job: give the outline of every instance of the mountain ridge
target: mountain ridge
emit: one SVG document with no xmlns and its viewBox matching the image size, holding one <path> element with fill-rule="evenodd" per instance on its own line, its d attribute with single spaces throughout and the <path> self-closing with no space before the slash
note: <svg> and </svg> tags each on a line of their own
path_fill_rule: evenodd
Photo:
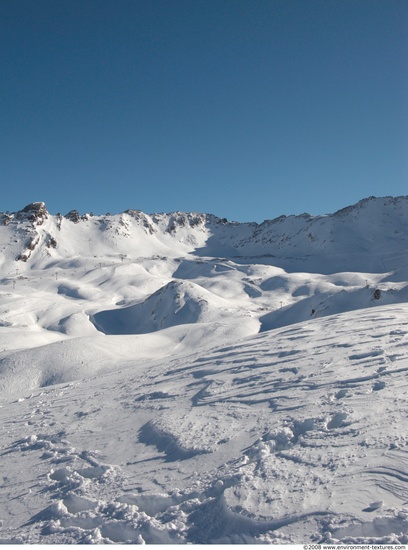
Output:
<svg viewBox="0 0 408 550">
<path fill-rule="evenodd" d="M 355 203 L 341 208 L 333 212 L 314 215 L 306 212 L 299 214 L 282 214 L 275 218 L 266 219 L 262 222 L 249 221 L 243 222 L 233 221 L 229 221 L 224 217 L 220 217 L 213 214 L 195 211 L 177 211 L 146 213 L 139 209 L 127 209 L 121 212 L 113 214 L 109 213 L 105 214 L 95 214 L 92 212 L 80 214 L 79 211 L 74 209 L 65 214 L 58 213 L 54 214 L 50 213 L 46 207 L 46 203 L 42 201 L 33 201 L 20 210 L 0 212 L 1 218 L 9 218 L 17 215 L 21 220 L 26 213 L 27 218 L 36 214 L 39 216 L 51 215 L 60 216 L 75 222 L 86 220 L 90 217 L 109 217 L 127 213 L 131 215 L 143 215 L 152 217 L 157 216 L 169 216 L 180 215 L 204 216 L 222 221 L 224 223 L 228 223 L 236 225 L 244 224 L 255 225 L 261 225 L 271 223 L 276 223 L 287 217 L 312 218 L 317 218 L 329 216 L 337 216 L 346 214 L 352 211 L 359 210 L 368 203 L 374 201 L 383 201 L 390 204 L 395 203 L 403 199 L 408 199 L 408 195 L 393 196 L 389 195 L 379 197 L 374 195 L 360 199 Z"/>
<path fill-rule="evenodd" d="M 408 225 L 408 196 L 395 197 L 370 197 L 330 214 L 313 216 L 309 214 L 281 216 L 273 220 L 266 220 L 260 224 L 253 222 L 229 222 L 224 218 L 219 218 L 211 214 L 175 212 L 167 214 L 146 214 L 138 210 L 127 210 L 121 214 L 98 216 L 87 214 L 81 216 L 74 210 L 65 216 L 48 214 L 44 202 L 33 203 L 13 214 L 0 214 L 0 226 L 12 228 L 21 235 L 23 245 L 15 254 L 15 259 L 26 262 L 41 245 L 48 250 L 48 256 L 54 258 L 73 255 L 76 251 L 63 246 L 65 232 L 69 231 L 79 240 L 92 242 L 92 234 L 97 228 L 105 237 L 105 253 L 125 254 L 128 250 L 133 254 L 142 255 L 142 250 L 151 248 L 154 254 L 213 256 L 232 258 L 262 256 L 267 264 L 267 256 L 278 257 L 282 267 L 288 267 L 285 257 L 304 257 L 341 254 L 349 254 L 351 243 L 355 243 L 353 253 L 370 253 L 372 264 L 368 270 L 378 270 L 383 255 L 402 254 L 408 247 L 408 241 L 405 230 Z M 86 251 L 82 243 L 79 253 L 91 255 L 91 250 Z M 387 243 L 383 242 L 383 235 L 387 234 Z M 381 255 L 376 263 L 375 254 Z"/>
</svg>

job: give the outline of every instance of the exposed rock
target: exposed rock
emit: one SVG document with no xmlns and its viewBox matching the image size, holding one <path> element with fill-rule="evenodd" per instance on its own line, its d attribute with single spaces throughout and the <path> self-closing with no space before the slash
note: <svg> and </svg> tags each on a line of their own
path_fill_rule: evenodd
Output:
<svg viewBox="0 0 408 550">
<path fill-rule="evenodd" d="M 168 220 L 168 227 L 164 230 L 168 233 L 172 234 L 176 233 L 179 228 L 189 227 L 194 228 L 204 224 L 210 217 L 204 214 L 192 213 L 176 212 L 171 214 Z M 214 222 L 219 219 L 214 218 Z"/>
<path fill-rule="evenodd" d="M 61 230 L 62 220 L 63 217 L 62 216 L 60 213 L 57 213 L 56 216 L 56 224 L 58 229 Z"/>
<path fill-rule="evenodd" d="M 0 216 L 0 224 L 3 225 L 8 225 L 13 218 L 12 215 L 11 215 L 7 213 L 1 213 Z"/>
<path fill-rule="evenodd" d="M 50 235 L 49 235 L 46 242 L 46 247 L 49 248 L 57 248 L 57 242 L 55 238 Z"/>
<path fill-rule="evenodd" d="M 80 216 L 77 210 L 71 210 L 71 211 L 67 213 L 64 217 L 74 223 L 78 223 L 80 220 Z"/>
<path fill-rule="evenodd" d="M 27 248 L 31 251 L 33 251 L 38 244 L 40 239 L 39 240 L 39 236 L 35 236 L 31 238 L 27 244 Z"/>
<path fill-rule="evenodd" d="M 44 202 L 36 202 L 29 204 L 20 211 L 15 214 L 16 219 L 21 220 L 27 220 L 31 222 L 36 225 L 42 225 L 47 218 L 48 220 L 48 213 Z"/>
<path fill-rule="evenodd" d="M 146 230 L 149 234 L 154 234 L 155 230 L 149 218 L 146 214 L 139 210 L 134 210 L 128 209 L 122 214 L 126 214 L 128 215 L 139 222 Z"/>
<path fill-rule="evenodd" d="M 22 261 L 26 262 L 29 258 L 31 254 L 32 253 L 25 254 L 21 253 L 16 257 L 16 261 Z"/>
<path fill-rule="evenodd" d="M 31 256 L 32 253 L 39 243 L 40 239 L 39 235 L 35 235 L 33 236 L 28 238 L 28 239 L 25 244 L 26 251 L 21 253 L 16 257 L 16 261 L 22 261 L 26 262 Z"/>
</svg>

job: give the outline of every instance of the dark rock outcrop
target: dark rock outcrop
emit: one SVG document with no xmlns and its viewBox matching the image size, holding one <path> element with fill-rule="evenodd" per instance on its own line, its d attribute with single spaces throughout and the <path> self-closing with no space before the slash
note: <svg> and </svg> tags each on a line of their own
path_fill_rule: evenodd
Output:
<svg viewBox="0 0 408 550">
<path fill-rule="evenodd" d="M 18 220 L 26 220 L 31 221 L 35 225 L 42 225 L 47 218 L 48 220 L 48 213 L 44 202 L 35 202 L 29 204 L 20 211 L 15 214 L 15 218 Z"/>
</svg>

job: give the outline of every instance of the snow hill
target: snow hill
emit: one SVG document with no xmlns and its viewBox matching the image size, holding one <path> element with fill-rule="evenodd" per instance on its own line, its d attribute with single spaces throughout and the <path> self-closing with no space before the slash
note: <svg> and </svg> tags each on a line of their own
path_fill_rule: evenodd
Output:
<svg viewBox="0 0 408 550">
<path fill-rule="evenodd" d="M 42 202 L 30 204 L 17 213 L 0 213 L 0 409 L 1 427 L 0 542 L 5 543 L 331 543 L 408 543 L 407 467 L 408 463 L 408 197 L 368 198 L 328 216 L 284 216 L 261 224 L 232 222 L 201 213 L 146 214 L 132 209 L 117 215 L 50 214 Z"/>
</svg>

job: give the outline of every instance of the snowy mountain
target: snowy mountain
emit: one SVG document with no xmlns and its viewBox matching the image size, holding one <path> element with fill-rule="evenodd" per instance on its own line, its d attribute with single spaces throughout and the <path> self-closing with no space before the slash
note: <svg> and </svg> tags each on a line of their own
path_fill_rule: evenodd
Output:
<svg viewBox="0 0 408 550">
<path fill-rule="evenodd" d="M 146 214 L 132 209 L 117 215 L 50 214 L 42 202 L 30 204 L 18 212 L 0 214 L 0 405 L 1 431 L 0 542 L 51 543 L 110 542 L 185 543 L 264 543 L 343 542 L 408 543 L 407 475 L 408 449 L 407 407 L 408 391 L 408 197 L 369 198 L 327 216 L 285 216 L 261 223 L 238 223 L 199 213 Z"/>
</svg>

